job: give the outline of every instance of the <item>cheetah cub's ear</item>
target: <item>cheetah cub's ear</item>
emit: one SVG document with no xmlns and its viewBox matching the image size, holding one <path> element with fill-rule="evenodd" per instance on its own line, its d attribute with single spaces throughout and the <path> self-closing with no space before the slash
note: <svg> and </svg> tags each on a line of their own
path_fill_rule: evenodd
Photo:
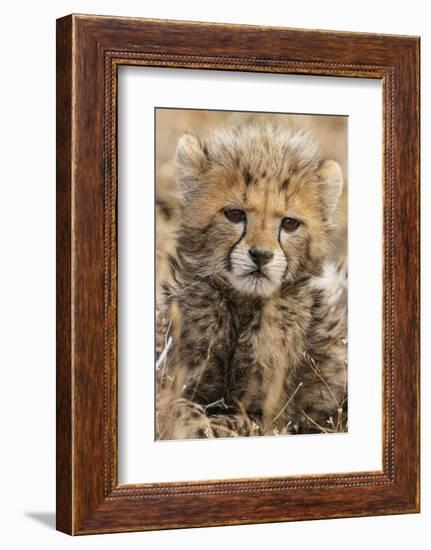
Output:
<svg viewBox="0 0 431 550">
<path fill-rule="evenodd" d="M 178 142 L 176 152 L 177 183 L 180 194 L 184 198 L 191 193 L 199 188 L 200 180 L 201 176 L 208 166 L 208 160 L 206 148 L 196 137 L 190 134 L 184 134 Z"/>
<path fill-rule="evenodd" d="M 343 178 L 340 165 L 335 160 L 325 160 L 320 169 L 321 192 L 322 200 L 325 205 L 328 219 L 331 219 L 339 200 L 343 187 Z"/>
</svg>

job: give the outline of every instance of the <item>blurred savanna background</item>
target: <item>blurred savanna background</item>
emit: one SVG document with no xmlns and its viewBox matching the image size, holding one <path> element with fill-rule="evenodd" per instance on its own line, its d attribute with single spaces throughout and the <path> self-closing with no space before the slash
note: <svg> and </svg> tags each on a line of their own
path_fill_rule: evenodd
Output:
<svg viewBox="0 0 431 550">
<path fill-rule="evenodd" d="M 175 339 L 175 325 L 163 303 L 163 284 L 169 281 L 170 273 L 167 259 L 169 255 L 175 253 L 175 242 L 179 221 L 179 215 L 175 171 L 175 153 L 178 140 L 185 133 L 192 134 L 204 140 L 214 129 L 247 124 L 257 125 L 270 123 L 290 129 L 310 132 L 320 149 L 322 158 L 336 160 L 341 166 L 344 178 L 344 187 L 334 220 L 337 227 L 336 236 L 333 242 L 332 259 L 339 263 L 347 254 L 347 145 L 348 117 L 336 115 L 289 114 L 161 108 L 157 108 L 155 113 L 156 135 L 156 319 L 156 381 L 156 404 L 162 401 L 162 386 L 164 394 L 169 385 L 166 361 Z M 345 426 L 338 426 L 336 431 L 345 431 Z"/>
</svg>

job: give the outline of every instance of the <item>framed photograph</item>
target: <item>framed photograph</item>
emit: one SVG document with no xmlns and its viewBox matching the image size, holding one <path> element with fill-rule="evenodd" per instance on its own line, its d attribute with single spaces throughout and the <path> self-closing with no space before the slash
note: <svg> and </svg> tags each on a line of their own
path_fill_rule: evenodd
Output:
<svg viewBox="0 0 431 550">
<path fill-rule="evenodd" d="M 57 20 L 57 528 L 68 535 L 419 512 L 419 38 L 415 37 L 78 15 Z"/>
</svg>

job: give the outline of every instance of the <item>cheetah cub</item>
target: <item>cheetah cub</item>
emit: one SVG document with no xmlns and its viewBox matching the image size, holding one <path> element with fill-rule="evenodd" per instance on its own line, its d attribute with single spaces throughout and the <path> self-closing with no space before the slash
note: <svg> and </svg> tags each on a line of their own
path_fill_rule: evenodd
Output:
<svg viewBox="0 0 431 550">
<path fill-rule="evenodd" d="M 345 269 L 327 263 L 335 228 L 331 221 L 343 186 L 341 169 L 335 161 L 322 159 L 310 135 L 268 125 L 241 127 L 216 131 L 205 144 L 188 133 L 179 140 L 176 155 L 177 182 L 181 200 L 180 226 L 175 255 L 171 259 L 172 283 L 165 291 L 175 340 L 167 354 L 162 372 L 158 372 L 157 435 L 159 439 L 201 438 L 337 431 L 346 424 L 347 405 L 346 370 L 347 295 Z"/>
</svg>

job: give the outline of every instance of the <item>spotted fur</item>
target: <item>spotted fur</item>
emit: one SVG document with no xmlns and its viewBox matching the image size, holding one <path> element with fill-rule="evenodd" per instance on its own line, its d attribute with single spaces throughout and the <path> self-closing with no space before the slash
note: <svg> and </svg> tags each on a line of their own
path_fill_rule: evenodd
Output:
<svg viewBox="0 0 431 550">
<path fill-rule="evenodd" d="M 335 422 L 345 422 L 347 386 L 346 369 L 346 278 L 344 266 L 336 267 L 327 264 L 334 228 L 331 221 L 343 185 L 340 167 L 335 161 L 321 159 L 317 147 L 309 135 L 270 126 L 244 126 L 215 132 L 205 144 L 187 133 L 180 139 L 177 149 L 177 180 L 181 198 L 181 221 L 175 256 L 171 257 L 173 284 L 166 288 L 166 304 L 171 309 L 176 340 L 168 355 L 160 387 L 158 409 L 158 437 L 168 439 L 237 436 L 336 430 Z M 286 218 L 300 223 L 294 231 L 283 229 Z M 253 258 L 254 250 L 261 254 L 258 265 Z M 231 211 L 236 212 L 234 223 L 228 218 Z"/>
</svg>

